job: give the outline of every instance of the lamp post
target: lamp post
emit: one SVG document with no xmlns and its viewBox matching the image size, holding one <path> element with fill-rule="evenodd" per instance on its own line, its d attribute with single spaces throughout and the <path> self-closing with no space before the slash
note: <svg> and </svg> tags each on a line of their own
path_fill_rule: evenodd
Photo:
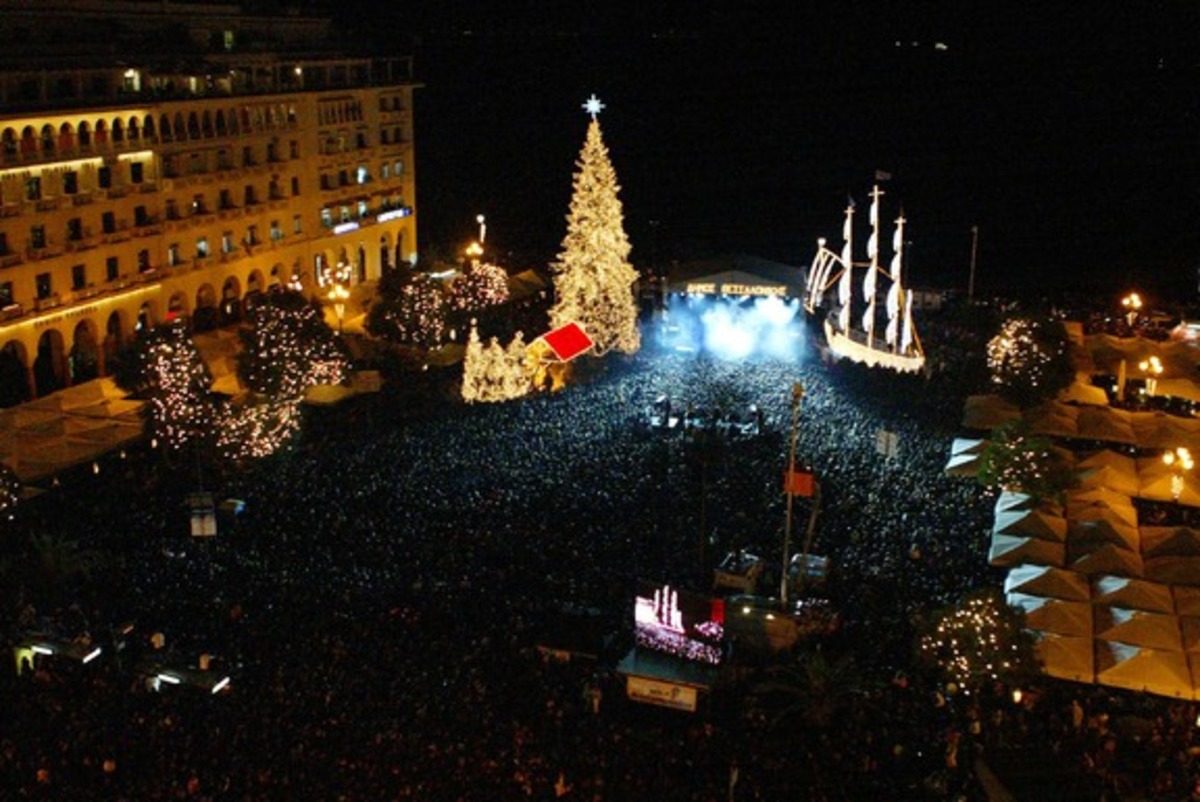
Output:
<svg viewBox="0 0 1200 802">
<path fill-rule="evenodd" d="M 479 241 L 471 243 L 465 250 L 466 255 L 473 265 L 477 265 L 481 259 L 484 252 L 483 248 Z"/>
<path fill-rule="evenodd" d="M 1178 503 L 1184 488 L 1184 473 L 1191 471 L 1194 466 L 1194 462 L 1189 450 L 1184 447 L 1178 447 L 1173 450 L 1169 450 L 1164 453 L 1162 458 L 1164 463 L 1174 469 L 1171 481 L 1171 491 L 1174 501 Z"/>
<path fill-rule="evenodd" d="M 1139 369 L 1146 375 L 1145 384 L 1147 394 L 1152 397 L 1156 394 L 1157 384 L 1158 377 L 1163 373 L 1163 367 L 1160 360 L 1157 356 L 1152 356 L 1145 360 L 1139 362 Z"/>
<path fill-rule="evenodd" d="M 328 293 L 328 299 L 332 302 L 338 323 L 338 330 L 339 336 L 343 334 L 343 325 L 346 303 L 350 294 L 347 288 L 339 281 L 335 281 Z"/>
<path fill-rule="evenodd" d="M 479 236 L 478 243 L 482 246 L 486 238 L 486 217 L 482 214 L 477 214 L 476 221 L 479 226 Z"/>
<path fill-rule="evenodd" d="M 1144 303 L 1137 292 L 1131 292 L 1122 299 L 1121 304 L 1126 310 L 1126 318 L 1129 326 L 1132 328 Z"/>
<path fill-rule="evenodd" d="M 783 547 L 781 589 L 781 605 L 786 609 L 788 598 L 789 567 L 793 513 L 794 495 L 789 487 L 785 487 L 786 498 L 785 534 Z M 792 385 L 791 429 L 789 443 L 789 452 L 787 468 L 789 478 L 794 469 L 798 435 L 798 429 L 801 401 L 804 394 L 804 389 L 801 383 L 797 382 Z M 801 570 L 807 570 L 807 566 L 801 566 Z"/>
</svg>

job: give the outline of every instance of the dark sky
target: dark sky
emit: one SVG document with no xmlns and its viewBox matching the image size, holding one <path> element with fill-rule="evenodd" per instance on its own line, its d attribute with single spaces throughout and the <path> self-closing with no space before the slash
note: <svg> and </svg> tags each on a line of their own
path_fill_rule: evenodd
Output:
<svg viewBox="0 0 1200 802">
<path fill-rule="evenodd" d="M 806 264 L 817 236 L 837 237 L 848 191 L 863 201 L 876 168 L 893 173 L 889 199 L 904 203 L 912 242 L 912 274 L 916 283 L 964 283 L 972 224 L 979 225 L 981 282 L 998 289 L 1035 282 L 1062 284 L 1193 277 L 1200 262 L 1200 32 L 1193 3 L 1098 4 L 1050 3 L 1016 14 L 1013 3 L 762 2 L 758 0 L 591 2 L 581 0 L 425 3 L 383 11 L 362 0 L 345 0 L 346 18 L 371 22 L 378 49 L 414 53 L 420 81 L 416 133 L 422 245 L 460 246 L 472 233 L 475 213 L 487 214 L 492 241 L 527 262 L 550 258 L 562 237 L 573 166 L 588 122 L 579 105 L 593 91 L 609 105 L 600 119 L 620 181 L 635 264 L 718 251 L 743 251 Z"/>
</svg>

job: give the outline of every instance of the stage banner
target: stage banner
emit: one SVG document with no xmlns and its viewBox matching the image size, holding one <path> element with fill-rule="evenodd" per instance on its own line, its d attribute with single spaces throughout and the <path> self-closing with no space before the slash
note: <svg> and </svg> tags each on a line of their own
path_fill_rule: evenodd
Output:
<svg viewBox="0 0 1200 802">
<path fill-rule="evenodd" d="M 634 701 L 695 713 L 697 706 L 697 690 L 692 687 L 638 676 L 628 675 L 627 680 L 627 697 Z"/>
</svg>

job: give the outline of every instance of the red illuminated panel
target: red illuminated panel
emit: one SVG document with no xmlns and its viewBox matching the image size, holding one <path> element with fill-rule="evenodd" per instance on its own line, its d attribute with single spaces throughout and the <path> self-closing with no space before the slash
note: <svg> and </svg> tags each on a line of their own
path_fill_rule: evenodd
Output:
<svg viewBox="0 0 1200 802">
<path fill-rule="evenodd" d="M 570 323 L 544 335 L 542 339 L 551 347 L 557 358 L 563 361 L 568 361 L 585 352 L 594 345 L 591 339 L 577 323 Z"/>
</svg>

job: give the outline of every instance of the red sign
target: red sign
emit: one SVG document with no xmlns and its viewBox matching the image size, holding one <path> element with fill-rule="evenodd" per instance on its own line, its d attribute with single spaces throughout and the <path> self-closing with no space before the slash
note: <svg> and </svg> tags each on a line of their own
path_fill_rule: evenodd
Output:
<svg viewBox="0 0 1200 802">
<path fill-rule="evenodd" d="M 541 337 L 554 352 L 556 357 L 564 362 L 568 361 L 585 352 L 592 347 L 593 342 L 579 324 L 572 322 L 550 332 Z"/>
<path fill-rule="evenodd" d="M 806 497 L 812 497 L 814 492 L 814 476 L 812 472 L 793 468 L 789 471 L 785 471 L 783 479 L 783 490 L 785 494 Z"/>
</svg>

